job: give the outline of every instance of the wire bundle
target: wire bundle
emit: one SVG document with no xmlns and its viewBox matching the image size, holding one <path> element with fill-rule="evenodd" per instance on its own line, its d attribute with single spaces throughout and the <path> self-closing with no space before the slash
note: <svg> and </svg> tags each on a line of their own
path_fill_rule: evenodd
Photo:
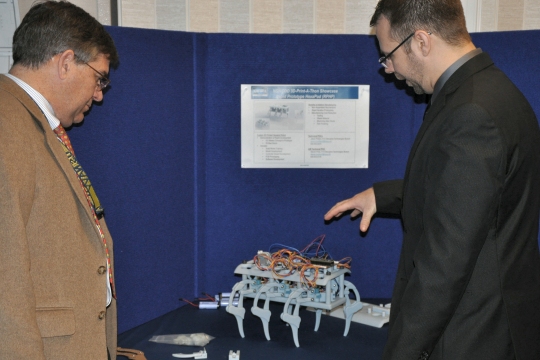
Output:
<svg viewBox="0 0 540 360">
<path fill-rule="evenodd" d="M 330 254 L 322 246 L 325 236 L 324 234 L 318 237 L 308 244 L 305 248 L 301 250 L 280 244 L 274 244 L 270 246 L 270 252 L 266 253 L 258 253 L 253 259 L 254 263 L 260 271 L 271 271 L 278 278 L 285 278 L 293 274 L 298 271 L 301 283 L 314 288 L 319 274 L 319 269 L 327 268 L 321 265 L 313 264 L 310 259 L 315 258 L 320 259 L 331 260 Z M 334 263 L 335 266 L 340 267 L 350 268 L 351 257 L 348 257 Z"/>
</svg>

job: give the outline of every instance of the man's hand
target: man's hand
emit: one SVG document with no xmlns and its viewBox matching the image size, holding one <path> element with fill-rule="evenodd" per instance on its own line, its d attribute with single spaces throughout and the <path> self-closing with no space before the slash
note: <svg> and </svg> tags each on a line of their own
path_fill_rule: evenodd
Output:
<svg viewBox="0 0 540 360">
<path fill-rule="evenodd" d="M 376 212 L 376 205 L 375 194 L 373 188 L 370 188 L 350 198 L 339 202 L 335 205 L 325 214 L 324 219 L 328 221 L 335 217 L 340 217 L 345 211 L 353 210 L 350 217 L 355 217 L 361 213 L 362 213 L 362 219 L 360 223 L 360 230 L 365 233 L 369 227 L 371 219 Z"/>
</svg>

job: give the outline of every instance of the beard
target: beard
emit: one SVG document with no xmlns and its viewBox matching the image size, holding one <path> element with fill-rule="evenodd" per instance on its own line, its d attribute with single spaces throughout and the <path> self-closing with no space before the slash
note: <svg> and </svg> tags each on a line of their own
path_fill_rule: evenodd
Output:
<svg viewBox="0 0 540 360">
<path fill-rule="evenodd" d="M 426 93 L 421 84 L 423 77 L 424 67 L 422 63 L 421 63 L 412 52 L 407 54 L 409 61 L 409 76 L 404 76 L 400 74 L 395 74 L 397 79 L 401 80 L 405 80 L 407 85 L 413 88 L 413 90 L 417 95 L 421 95 Z"/>
<path fill-rule="evenodd" d="M 421 85 L 415 82 L 407 80 L 406 82 L 408 86 L 412 87 L 415 94 L 420 95 L 425 94 L 425 92 Z"/>
</svg>

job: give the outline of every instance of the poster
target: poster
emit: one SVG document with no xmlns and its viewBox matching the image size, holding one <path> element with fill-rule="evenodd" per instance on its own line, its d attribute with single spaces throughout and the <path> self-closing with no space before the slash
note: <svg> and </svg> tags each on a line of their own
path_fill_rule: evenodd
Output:
<svg viewBox="0 0 540 360">
<path fill-rule="evenodd" d="M 369 129 L 369 85 L 252 85 L 242 84 L 241 89 L 241 168 L 368 168 Z"/>
</svg>

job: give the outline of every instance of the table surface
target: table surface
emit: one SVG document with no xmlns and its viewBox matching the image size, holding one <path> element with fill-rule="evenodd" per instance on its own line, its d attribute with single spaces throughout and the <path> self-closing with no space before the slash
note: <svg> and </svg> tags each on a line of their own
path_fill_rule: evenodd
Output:
<svg viewBox="0 0 540 360">
<path fill-rule="evenodd" d="M 175 345 L 151 342 L 148 340 L 154 335 L 205 333 L 215 338 L 205 346 L 208 359 L 221 360 L 228 360 L 230 351 L 240 351 L 240 360 L 276 360 L 285 359 L 304 360 L 355 359 L 370 360 L 380 359 L 387 336 L 387 325 L 378 328 L 352 322 L 347 336 L 343 336 L 345 320 L 325 315 L 322 316 L 318 331 L 314 331 L 315 323 L 315 313 L 302 307 L 300 311 L 301 322 L 298 331 L 299 347 L 295 347 L 291 327 L 280 319 L 280 314 L 283 310 L 283 304 L 271 303 L 270 308 L 272 314 L 269 324 L 270 341 L 265 338 L 262 321 L 251 313 L 252 299 L 244 299 L 244 306 L 246 311 L 243 323 L 245 338 L 240 337 L 236 319 L 223 308 L 215 309 L 199 309 L 190 305 L 186 305 L 144 324 L 118 335 L 118 346 L 144 351 L 147 360 L 177 359 L 171 355 L 177 353 L 190 354 L 200 351 L 202 347 Z M 384 303 L 384 301 L 363 298 L 362 301 L 375 304 Z M 119 356 L 117 360 L 124 360 L 127 358 Z"/>
</svg>

